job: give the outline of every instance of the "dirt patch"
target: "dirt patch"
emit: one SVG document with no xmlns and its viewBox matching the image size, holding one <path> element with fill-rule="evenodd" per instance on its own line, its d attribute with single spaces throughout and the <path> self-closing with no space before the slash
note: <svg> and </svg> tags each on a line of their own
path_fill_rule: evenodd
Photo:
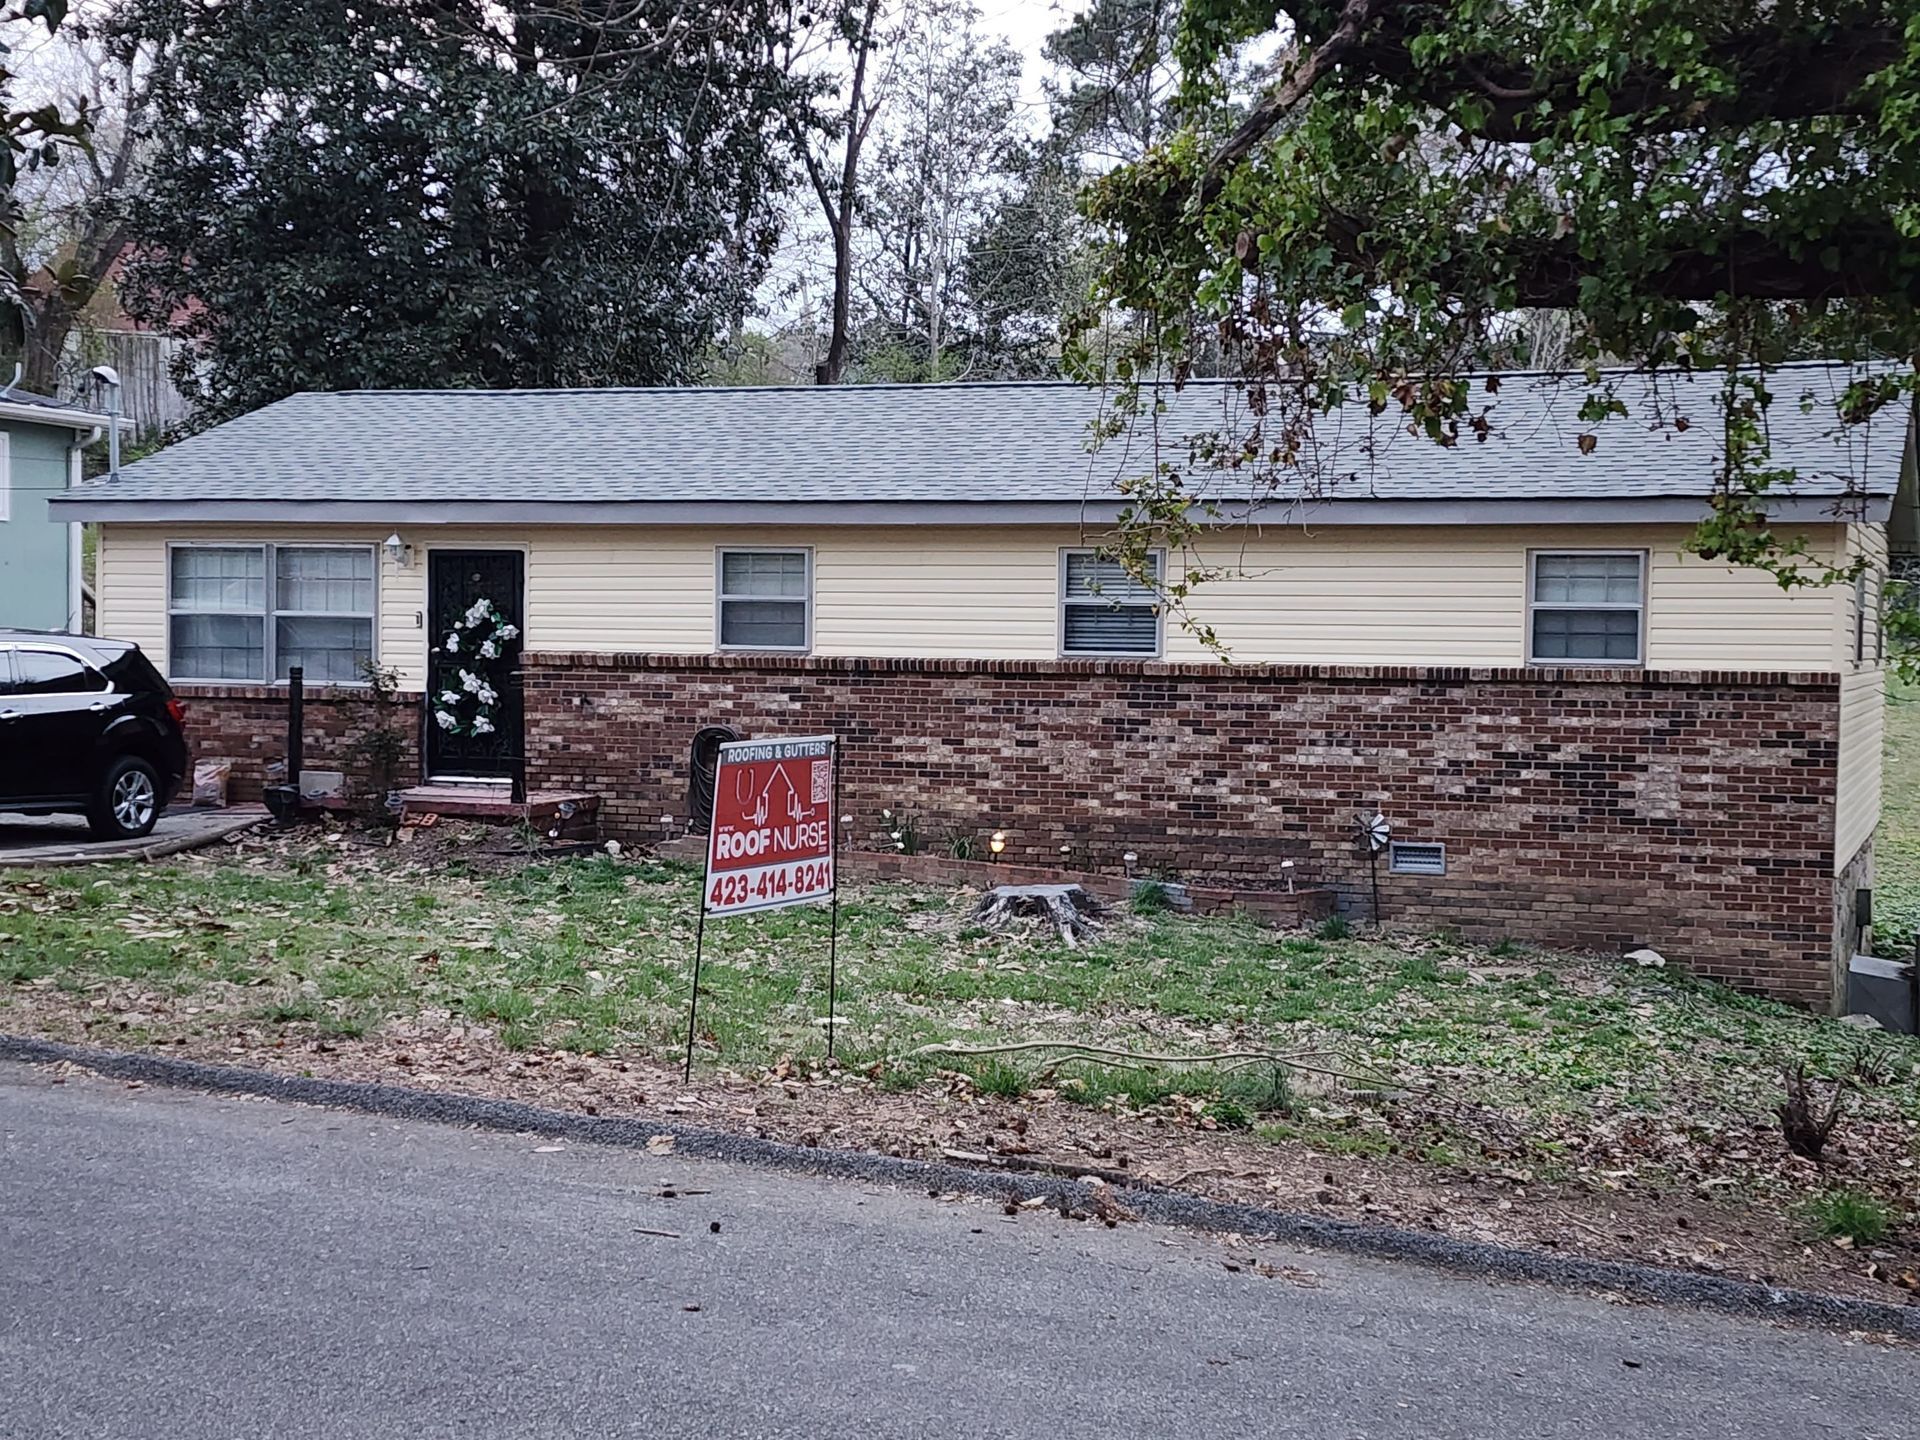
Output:
<svg viewBox="0 0 1920 1440">
<path fill-rule="evenodd" d="M 600 1116 L 669 1115 L 714 1129 L 797 1144 L 1070 1176 L 1096 1175 L 1118 1184 L 1143 1184 L 1287 1212 L 1303 1212 L 1586 1258 L 1632 1261 L 1891 1303 L 1920 1303 L 1920 1248 L 1899 1239 L 1866 1248 L 1800 1237 L 1789 1217 L 1682 1185 L 1658 1189 L 1628 1176 L 1591 1185 L 1544 1180 L 1527 1168 L 1484 1156 L 1444 1166 L 1403 1154 L 1335 1155 L 1309 1145 L 1219 1128 L 1197 1103 L 1170 1102 L 1149 1113 L 1093 1109 L 1042 1090 L 1015 1100 L 982 1094 L 960 1073 L 907 1093 L 891 1093 L 869 1075 L 784 1061 L 760 1073 L 703 1072 L 684 1085 L 677 1068 L 653 1062 L 539 1049 L 510 1053 L 482 1029 L 431 1013 L 360 1040 L 332 1040 L 277 1025 L 195 1033 L 193 1014 L 168 1015 L 160 1004 L 141 1005 L 129 994 L 85 1000 L 49 987 L 15 995 L 7 1028 L 74 1043 L 149 1049 L 184 1058 L 332 1079 L 399 1083 L 431 1091 L 504 1098 Z M 1418 1117 L 1397 1115 L 1396 1127 L 1407 1128 Z M 1788 1156 L 1782 1166 L 1812 1166 Z"/>
</svg>

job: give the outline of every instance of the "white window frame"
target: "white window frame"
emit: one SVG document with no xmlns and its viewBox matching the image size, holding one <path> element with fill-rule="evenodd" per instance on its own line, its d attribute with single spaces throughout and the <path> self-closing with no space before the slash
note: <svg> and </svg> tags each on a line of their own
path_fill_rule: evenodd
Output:
<svg viewBox="0 0 1920 1440">
<path fill-rule="evenodd" d="M 1056 653 L 1061 659 L 1112 659 L 1159 660 L 1164 652 L 1166 605 L 1157 599 L 1154 606 L 1155 636 L 1153 651 L 1107 651 L 1084 649 L 1069 649 L 1067 643 L 1067 614 L 1069 606 L 1067 595 L 1069 557 L 1083 555 L 1100 558 L 1100 548 L 1096 546 L 1069 546 L 1060 548 L 1057 564 L 1056 605 Z M 1161 587 L 1166 583 L 1166 550 L 1155 547 L 1147 552 L 1155 561 Z M 1072 602 L 1083 605 L 1089 602 Z"/>
<path fill-rule="evenodd" d="M 11 462 L 11 432 L 0 428 L 0 524 L 11 521 L 11 500 L 13 485 L 13 476 Z"/>
<path fill-rule="evenodd" d="M 278 616 L 362 619 L 370 621 L 370 664 L 380 664 L 381 565 L 378 546 L 370 542 L 346 541 L 315 541 L 281 542 L 238 538 L 167 542 L 165 593 L 167 679 L 185 684 L 287 686 L 288 680 L 277 677 L 277 621 Z M 364 550 L 372 557 L 373 593 L 371 610 L 363 613 L 298 611 L 277 609 L 276 551 L 296 549 Z M 259 614 L 263 621 L 262 641 L 263 653 L 262 679 L 256 680 L 193 676 L 176 671 L 172 624 L 174 616 L 195 614 Z M 173 552 L 184 549 L 250 549 L 263 551 L 263 611 L 209 611 L 177 610 L 173 599 Z M 330 687 L 365 686 L 365 680 L 316 682 Z"/>
<path fill-rule="evenodd" d="M 1650 569 L 1650 551 L 1631 547 L 1543 547 L 1527 551 L 1525 609 L 1523 643 L 1527 666 L 1549 668 L 1645 669 L 1647 661 Z M 1636 656 L 1631 660 L 1555 657 L 1540 658 L 1534 652 L 1536 611 L 1541 610 L 1636 610 L 1639 618 L 1636 639 Z M 1542 605 L 1537 600 L 1537 564 L 1542 556 L 1581 556 L 1633 557 L 1639 565 L 1639 593 L 1635 602 L 1586 603 L 1578 604 L 1552 602 Z"/>
<path fill-rule="evenodd" d="M 719 545 L 714 549 L 713 580 L 714 613 L 713 632 L 716 652 L 751 654 L 811 654 L 814 642 L 814 611 L 815 570 L 814 553 L 812 546 L 780 545 Z M 755 595 L 729 595 L 724 591 L 725 557 L 735 554 L 797 554 L 803 558 L 805 573 L 803 604 L 804 622 L 804 643 L 796 646 L 731 645 L 724 642 L 724 604 L 730 601 L 773 601 L 791 603 L 794 597 Z"/>
</svg>

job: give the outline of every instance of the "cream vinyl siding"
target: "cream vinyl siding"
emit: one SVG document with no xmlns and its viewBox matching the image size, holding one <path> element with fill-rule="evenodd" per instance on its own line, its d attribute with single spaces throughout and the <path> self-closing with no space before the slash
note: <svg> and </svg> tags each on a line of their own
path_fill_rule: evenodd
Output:
<svg viewBox="0 0 1920 1440">
<path fill-rule="evenodd" d="M 1880 819 L 1884 746 L 1885 668 L 1879 657 L 1879 599 L 1886 576 L 1888 548 L 1884 527 L 1849 524 L 1844 539 L 1845 555 L 1865 555 L 1871 567 L 1867 586 L 1863 660 L 1855 664 L 1856 588 L 1851 584 L 1836 586 L 1837 637 L 1836 654 L 1841 672 L 1834 866 L 1838 875 L 1874 833 Z"/>
<path fill-rule="evenodd" d="M 1837 875 L 1874 833 L 1880 817 L 1884 736 L 1885 691 L 1884 672 L 1880 667 L 1866 667 L 1841 677 L 1834 866 Z"/>
<path fill-rule="evenodd" d="M 1235 659 L 1341 663 L 1517 665 L 1525 662 L 1528 551 L 1615 550 L 1647 552 L 1646 667 L 1662 669 L 1754 668 L 1828 671 L 1834 669 L 1833 596 L 1824 590 L 1782 591 L 1769 575 L 1681 554 L 1689 526 L 1504 527 L 1272 529 L 1239 545 L 1207 547 L 1196 558 L 1241 572 L 1243 578 L 1207 582 L 1191 601 L 1196 617 L 1212 625 Z M 1165 650 L 1170 659 L 1206 659 L 1205 647 L 1170 620 Z"/>
<path fill-rule="evenodd" d="M 1199 558 L 1237 572 L 1197 587 L 1191 605 L 1239 662 L 1510 666 L 1525 663 L 1527 553 L 1531 550 L 1638 549 L 1648 553 L 1647 665 L 1652 668 L 1839 670 L 1842 638 L 1850 644 L 1850 599 L 1827 589 L 1785 592 L 1765 575 L 1678 554 L 1688 527 L 1275 527 L 1212 542 Z M 378 556 L 378 659 L 421 684 L 427 639 L 422 628 L 428 547 L 523 548 L 528 555 L 526 642 L 534 650 L 709 652 L 715 648 L 714 568 L 721 545 L 811 547 L 814 557 L 814 654 L 1048 659 L 1059 654 L 1059 552 L 1098 540 L 1066 527 L 624 527 L 400 528 L 415 554 L 404 570 Z M 392 526 L 170 526 L 109 523 L 102 527 L 99 598 L 101 632 L 136 640 L 164 665 L 168 541 L 384 541 Z M 1170 661 L 1218 658 L 1169 616 L 1164 651 Z M 1827 527 L 1815 539 L 1836 552 L 1840 527 Z M 1170 577 L 1192 561 L 1168 555 Z"/>
</svg>

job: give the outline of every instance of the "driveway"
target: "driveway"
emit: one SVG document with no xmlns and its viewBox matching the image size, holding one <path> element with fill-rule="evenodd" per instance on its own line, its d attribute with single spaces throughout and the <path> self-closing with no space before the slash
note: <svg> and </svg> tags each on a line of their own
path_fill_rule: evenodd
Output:
<svg viewBox="0 0 1920 1440">
<path fill-rule="evenodd" d="M 74 864 L 125 858 L 152 858 L 211 843 L 268 817 L 263 806 L 245 806 L 222 809 L 170 809 L 162 814 L 151 834 L 136 840 L 95 842 L 89 838 L 86 820 L 76 815 L 32 816 L 0 813 L 0 867 Z"/>
<path fill-rule="evenodd" d="M 173 1440 L 608 1436 L 1189 1437 L 1723 1437 L 1912 1436 L 1920 1404 L 1915 1356 L 1832 1334 L 1267 1246 L 1256 1248 L 1128 1222 L 1114 1230 L 987 1202 L 244 1099 L 215 1099 L 0 1064 L 0 1436 L 8 1440 Z"/>
</svg>

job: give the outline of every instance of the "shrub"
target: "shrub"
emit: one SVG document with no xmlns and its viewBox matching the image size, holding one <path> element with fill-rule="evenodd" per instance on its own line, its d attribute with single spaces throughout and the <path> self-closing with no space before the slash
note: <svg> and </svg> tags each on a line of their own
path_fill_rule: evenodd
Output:
<svg viewBox="0 0 1920 1440">
<path fill-rule="evenodd" d="M 1349 939 L 1352 934 L 1352 926 L 1344 916 L 1335 915 L 1328 918 L 1321 923 L 1314 932 L 1317 938 L 1324 941 L 1339 941 Z"/>
<path fill-rule="evenodd" d="M 361 801 L 361 811 L 370 824 L 397 825 L 399 816 L 389 804 L 389 796 L 399 788 L 399 774 L 409 746 L 410 722 L 398 699 L 401 680 L 397 670 L 362 660 L 359 666 L 366 687 L 349 706 L 350 730 L 345 750 L 350 764 L 358 771 L 366 789 Z"/>
<path fill-rule="evenodd" d="M 1151 915 L 1165 913 L 1173 907 L 1168 889 L 1163 883 L 1153 880 L 1135 881 L 1131 891 L 1130 904 L 1134 914 Z"/>
<path fill-rule="evenodd" d="M 1845 1238 L 1857 1244 L 1870 1244 L 1883 1238 L 1892 1227 L 1892 1216 L 1886 1204 L 1870 1193 L 1850 1188 L 1836 1188 L 1816 1197 L 1808 1206 L 1808 1218 L 1818 1234 L 1826 1237 Z"/>
<path fill-rule="evenodd" d="M 1203 1109 L 1202 1114 L 1223 1129 L 1250 1129 L 1253 1124 L 1253 1115 L 1237 1101 L 1229 1099 L 1219 1099 L 1208 1102 Z"/>
<path fill-rule="evenodd" d="M 911 856 L 919 853 L 921 846 L 916 822 L 910 813 L 903 809 L 885 808 L 882 812 L 882 823 L 887 836 L 893 843 L 893 847 L 898 853 Z"/>
<path fill-rule="evenodd" d="M 1019 1066 L 997 1058 L 990 1058 L 973 1069 L 970 1078 L 978 1093 L 1016 1099 L 1025 1094 L 1029 1086 L 1029 1078 L 1024 1069 Z"/>
<path fill-rule="evenodd" d="M 1441 971 L 1436 961 L 1428 955 L 1412 955 L 1402 961 L 1398 968 L 1399 975 L 1403 980 L 1414 983 L 1435 983 L 1441 979 Z"/>
</svg>

